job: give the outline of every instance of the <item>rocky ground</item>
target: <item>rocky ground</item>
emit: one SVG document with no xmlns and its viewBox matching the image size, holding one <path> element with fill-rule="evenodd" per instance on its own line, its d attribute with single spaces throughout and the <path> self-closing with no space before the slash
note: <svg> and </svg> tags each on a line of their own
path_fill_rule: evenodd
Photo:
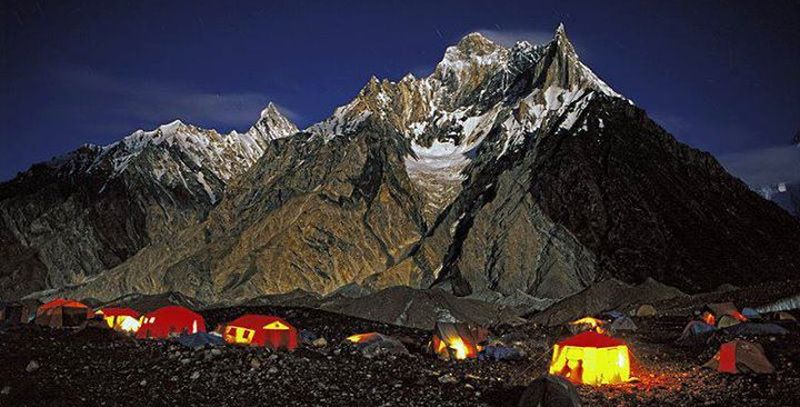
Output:
<svg viewBox="0 0 800 407">
<path fill-rule="evenodd" d="M 274 352 L 261 348 L 226 347 L 194 351 L 166 341 L 139 341 L 105 330 L 89 328 L 76 331 L 46 329 L 31 325 L 0 328 L 0 406 L 45 406 L 188 405 L 201 404 L 303 406 L 307 405 L 432 406 L 514 406 L 526 384 L 547 370 L 552 342 L 567 335 L 561 328 L 543 328 L 532 325 L 494 328 L 496 333 L 526 350 L 525 360 L 506 362 L 446 362 L 424 353 L 427 331 L 398 327 L 311 309 L 258 307 L 217 309 L 203 312 L 210 329 L 245 312 L 274 313 L 327 339 L 327 346 L 304 345 L 294 353 Z M 698 367 L 712 356 L 723 338 L 714 338 L 708 343 L 691 347 L 674 346 L 687 317 L 669 316 L 636 320 L 640 327 L 637 333 L 625 336 L 634 355 L 633 372 L 638 379 L 626 385 L 578 388 L 585 405 L 599 406 L 656 405 L 794 405 L 800 393 L 800 329 L 791 325 L 791 336 L 759 338 L 778 373 L 761 376 L 730 376 Z M 409 345 L 410 355 L 367 357 L 341 342 L 351 333 L 378 331 L 396 336 Z"/>
</svg>

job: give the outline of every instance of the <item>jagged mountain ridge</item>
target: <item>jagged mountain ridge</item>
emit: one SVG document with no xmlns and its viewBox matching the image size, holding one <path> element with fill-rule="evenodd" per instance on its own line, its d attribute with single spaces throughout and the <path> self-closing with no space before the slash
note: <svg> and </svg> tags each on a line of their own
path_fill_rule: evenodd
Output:
<svg viewBox="0 0 800 407">
<path fill-rule="evenodd" d="M 178 250 L 174 247 L 149 247 L 120 267 L 82 290 L 81 295 L 99 296 L 120 288 L 149 292 L 167 287 L 212 301 L 229 296 L 244 298 L 267 292 L 281 292 L 290 287 L 325 293 L 351 281 L 359 282 L 405 259 L 445 205 L 432 205 L 428 192 L 448 185 L 432 182 L 429 189 L 415 180 L 416 164 L 426 159 L 425 154 L 444 145 L 451 150 L 447 157 L 434 156 L 430 173 L 450 173 L 458 185 L 471 158 L 468 151 L 475 150 L 496 124 L 518 124 L 508 119 L 510 108 L 505 105 L 526 96 L 536 123 L 526 123 L 532 127 L 547 123 L 572 108 L 571 102 L 594 92 L 619 96 L 579 62 L 561 26 L 552 43 L 540 47 L 521 42 L 509 50 L 473 33 L 449 49 L 431 77 L 420 79 L 407 76 L 397 83 L 372 78 L 351 103 L 337 109 L 332 117 L 287 140 L 283 140 L 272 150 L 285 152 L 264 157 L 241 184 L 232 189 L 204 224 L 183 232 Z M 346 156 L 353 151 L 369 151 L 369 145 L 362 145 L 365 139 L 383 146 L 378 161 L 392 177 L 391 182 L 378 181 L 360 182 L 360 174 L 374 167 L 366 155 Z M 386 193 L 374 227 L 357 219 L 344 225 L 340 220 L 319 218 L 318 212 L 350 218 L 364 208 L 373 208 L 375 193 L 362 193 L 364 187 Z M 302 222 L 307 228 L 286 232 L 278 245 L 273 231 L 282 228 L 289 212 L 294 222 Z M 546 88 L 536 88 L 525 80 L 536 69 L 549 79 Z M 499 154 L 521 147 L 518 140 L 507 140 Z M 335 167 L 347 177 L 318 177 Z M 300 212 L 292 206 L 298 192 L 305 200 Z M 358 204 L 349 207 L 341 205 L 343 195 Z M 165 270 L 162 277 L 153 279 L 148 270 Z M 422 279 L 413 279 L 401 283 L 418 286 Z M 330 255 L 332 246 L 342 251 L 342 256 Z M 285 187 L 300 184 L 303 188 L 286 191 Z M 319 240 L 317 233 L 333 239 Z M 336 201 L 326 195 L 334 190 Z M 427 203 L 420 212 L 418 201 Z M 352 246 L 359 248 L 355 251 L 343 249 Z M 359 223 L 366 228 L 351 228 Z M 304 173 L 309 165 L 315 170 Z"/>
<path fill-rule="evenodd" d="M 580 61 L 562 26 L 549 44 L 535 46 L 522 42 L 507 49 L 473 33 L 448 50 L 431 77 L 418 79 L 408 75 L 399 82 L 370 80 L 353 101 L 337 109 L 329 118 L 294 136 L 275 140 L 255 165 L 226 189 L 223 200 L 201 222 L 184 227 L 167 241 L 153 242 L 126 261 L 82 285 L 64 291 L 68 295 L 112 298 L 132 292 L 152 294 L 174 290 L 210 302 L 243 299 L 301 289 L 325 294 L 353 281 L 377 288 L 400 285 L 424 288 L 434 286 L 482 299 L 556 300 L 574 294 L 597 280 L 612 277 L 635 283 L 651 276 L 690 292 L 711 288 L 734 279 L 753 280 L 755 267 L 772 270 L 771 279 L 787 278 L 800 262 L 800 226 L 726 173 L 711 157 L 679 143 L 647 118 L 645 113 L 606 85 Z"/>
<path fill-rule="evenodd" d="M 211 303 L 228 298 L 247 299 L 266 293 L 280 293 L 300 288 L 312 292 L 325 293 L 353 281 L 359 281 L 403 257 L 426 231 L 421 212 L 422 203 L 403 169 L 403 156 L 408 153 L 408 141 L 378 120 L 366 119 L 356 132 L 327 140 L 306 132 L 273 142 L 264 156 L 246 175 L 231 185 L 223 200 L 202 223 L 186 228 L 168 242 L 150 245 L 122 264 L 75 291 L 80 296 L 120 295 L 130 291 L 146 293 L 161 292 L 165 286 Z"/>
<path fill-rule="evenodd" d="M 138 130 L 120 141 L 106 146 L 85 145 L 73 152 L 45 163 L 35 165 L 9 182 L 0 184 L 0 240 L 5 261 L 0 267 L 0 296 L 16 296 L 32 291 L 82 283 L 102 272 L 121 263 L 151 242 L 166 239 L 175 232 L 202 219 L 217 202 L 229 181 L 249 168 L 263 153 L 269 140 L 288 136 L 298 130 L 271 103 L 262 113 L 258 121 L 248 132 L 224 134 L 175 121 L 151 131 Z"/>
</svg>

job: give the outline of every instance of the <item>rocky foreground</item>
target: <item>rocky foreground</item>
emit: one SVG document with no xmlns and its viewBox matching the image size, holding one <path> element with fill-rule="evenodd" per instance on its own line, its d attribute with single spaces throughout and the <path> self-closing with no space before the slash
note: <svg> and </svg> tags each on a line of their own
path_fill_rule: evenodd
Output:
<svg viewBox="0 0 800 407">
<path fill-rule="evenodd" d="M 547 370 L 553 342 L 568 335 L 560 328 L 544 328 L 534 325 L 495 328 L 495 333 L 527 352 L 524 360 L 505 362 L 472 361 L 448 363 L 424 352 L 428 331 L 398 327 L 311 309 L 258 307 L 217 309 L 203 312 L 210 328 L 244 312 L 274 313 L 326 339 L 327 344 L 305 344 L 294 353 L 272 352 L 267 349 L 226 347 L 193 351 L 165 341 L 138 341 L 110 331 L 90 328 L 77 331 L 52 330 L 30 325 L 0 328 L 0 405 L 41 406 L 192 405 L 196 403 L 297 406 L 315 405 L 434 406 L 515 406 L 526 384 Z M 579 386 L 584 405 L 612 406 L 643 405 L 749 405 L 794 405 L 800 393 L 800 328 L 789 324 L 790 336 L 749 338 L 762 343 L 777 373 L 758 376 L 722 374 L 698 367 L 711 358 L 724 338 L 716 337 L 701 345 L 680 348 L 674 344 L 688 317 L 667 316 L 636 320 L 640 330 L 625 336 L 634 355 L 633 374 L 639 379 L 624 385 L 600 387 Z M 387 355 L 369 358 L 342 342 L 351 333 L 377 331 L 396 336 L 407 344 L 411 355 Z"/>
</svg>

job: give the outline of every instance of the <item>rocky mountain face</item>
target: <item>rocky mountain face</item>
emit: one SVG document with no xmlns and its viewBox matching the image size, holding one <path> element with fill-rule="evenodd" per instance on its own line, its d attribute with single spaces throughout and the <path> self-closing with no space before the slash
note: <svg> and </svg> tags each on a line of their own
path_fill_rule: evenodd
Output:
<svg viewBox="0 0 800 407">
<path fill-rule="evenodd" d="M 125 262 L 77 290 L 79 296 L 118 296 L 130 291 L 148 293 L 161 292 L 165 287 L 211 302 L 232 298 L 239 299 L 252 298 L 262 294 L 288 292 L 297 288 L 324 294 L 353 281 L 360 281 L 405 257 L 426 230 L 421 213 L 422 203 L 404 170 L 403 157 L 410 153 L 409 143 L 404 137 L 381 121 L 367 118 L 355 131 L 330 138 L 319 137 L 311 133 L 300 133 L 292 137 L 274 141 L 261 159 L 248 173 L 229 186 L 224 198 L 205 221 L 185 229 L 168 241 L 150 245 Z"/>
<path fill-rule="evenodd" d="M 287 136 L 298 130 L 270 104 L 258 121 L 247 133 L 221 134 L 176 121 L 152 131 L 137 131 L 118 142 L 104 147 L 87 145 L 62 157 L 34 166 L 14 179 L 0 185 L 0 251 L 4 260 L 0 266 L 0 297 L 12 297 L 32 291 L 83 283 L 100 273 L 121 263 L 147 245 L 169 237 L 175 232 L 200 221 L 219 200 L 231 178 L 244 172 L 263 154 L 269 140 Z"/>
<path fill-rule="evenodd" d="M 538 45 L 521 42 L 508 49 L 472 33 L 450 48 L 429 78 L 407 76 L 396 82 L 372 78 L 351 102 L 336 109 L 331 117 L 289 137 L 266 137 L 263 153 L 248 171 L 226 177 L 225 190 L 203 195 L 214 206 L 176 228 L 165 239 L 149 238 L 133 253 L 84 283 L 66 289 L 61 294 L 108 299 L 131 293 L 153 294 L 176 291 L 210 303 L 245 299 L 297 290 L 326 294 L 353 282 L 374 290 L 400 285 L 421 288 L 440 288 L 454 294 L 511 305 L 546 305 L 578 292 L 599 280 L 615 278 L 626 283 L 640 283 L 649 277 L 691 293 L 728 283 L 744 285 L 765 279 L 786 279 L 800 266 L 800 223 L 725 172 L 713 157 L 677 142 L 636 106 L 606 85 L 580 60 L 561 25 L 550 43 Z M 26 258 L 22 244 L 16 258 Z"/>
</svg>

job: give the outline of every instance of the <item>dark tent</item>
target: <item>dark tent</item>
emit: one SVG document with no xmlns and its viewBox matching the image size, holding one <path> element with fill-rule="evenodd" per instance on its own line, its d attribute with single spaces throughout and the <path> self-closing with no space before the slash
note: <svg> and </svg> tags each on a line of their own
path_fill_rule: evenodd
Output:
<svg viewBox="0 0 800 407">
<path fill-rule="evenodd" d="M 717 331 L 717 328 L 702 321 L 693 320 L 687 324 L 677 342 L 681 344 L 692 344 L 704 340 L 710 336 L 713 332 Z"/>
<path fill-rule="evenodd" d="M 778 325 L 770 323 L 759 323 L 745 322 L 723 329 L 722 331 L 730 335 L 746 337 L 749 336 L 776 335 L 785 335 L 789 333 L 788 330 Z"/>
<path fill-rule="evenodd" d="M 212 347 L 221 346 L 226 344 L 225 340 L 220 336 L 215 335 L 204 332 L 198 332 L 198 333 L 180 336 L 176 338 L 176 341 L 183 346 L 193 349 L 208 347 Z"/>
<path fill-rule="evenodd" d="M 502 361 L 503 360 L 521 360 L 524 356 L 522 352 L 515 348 L 496 344 L 489 345 L 480 351 L 478 358 L 480 360 Z"/>
<path fill-rule="evenodd" d="M 616 319 L 610 324 L 608 325 L 608 329 L 612 332 L 632 331 L 636 331 L 638 328 L 634 321 L 628 316 L 623 316 L 623 317 Z"/>
<path fill-rule="evenodd" d="M 551 375 L 544 375 L 530 383 L 526 390 L 523 393 L 518 405 L 520 407 L 581 407 L 581 401 L 574 385 L 568 381 L 560 377 Z"/>
<path fill-rule="evenodd" d="M 615 310 L 611 310 L 603 313 L 601 315 L 603 318 L 609 321 L 613 321 L 626 316 L 623 312 Z"/>
<path fill-rule="evenodd" d="M 313 341 L 317 339 L 317 335 L 312 331 L 305 329 L 301 329 L 299 333 L 299 336 L 301 343 L 307 344 L 311 344 Z"/>
<path fill-rule="evenodd" d="M 354 344 L 361 352 L 365 357 L 372 357 L 387 354 L 409 354 L 407 348 L 397 339 L 393 337 L 374 332 L 354 335 L 347 338 L 347 340 Z"/>
<path fill-rule="evenodd" d="M 37 299 L 26 299 L 17 301 L 5 303 L 0 306 L 0 322 L 19 323 L 29 323 L 35 316 L 37 310 L 41 304 Z"/>
<path fill-rule="evenodd" d="M 746 307 L 742 309 L 742 313 L 746 318 L 751 319 L 760 319 L 761 317 L 760 313 L 753 308 L 747 307 Z"/>
<path fill-rule="evenodd" d="M 18 322 L 21 320 L 22 312 L 22 304 L 16 303 L 2 303 L 0 306 L 0 322 L 9 321 L 14 322 Z"/>
</svg>

